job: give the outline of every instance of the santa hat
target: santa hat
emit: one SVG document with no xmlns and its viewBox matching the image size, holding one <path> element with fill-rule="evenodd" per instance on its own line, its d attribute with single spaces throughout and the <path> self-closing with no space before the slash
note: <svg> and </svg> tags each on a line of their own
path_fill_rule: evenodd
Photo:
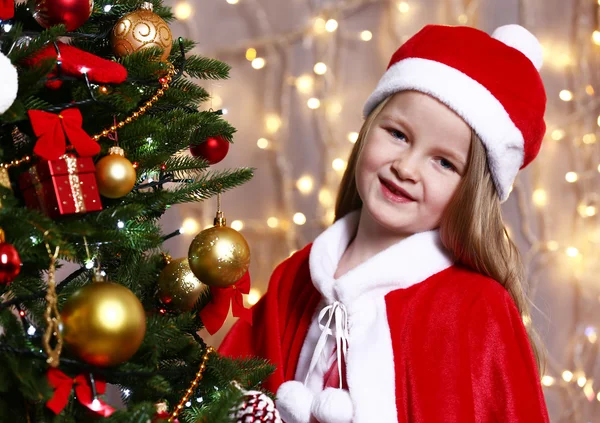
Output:
<svg viewBox="0 0 600 423">
<path fill-rule="evenodd" d="M 0 54 L 0 114 L 3 114 L 12 104 L 16 98 L 18 90 L 18 77 L 17 70 L 8 57 L 1 53 Z"/>
<path fill-rule="evenodd" d="M 413 90 L 428 94 L 445 104 L 461 117 L 481 139 L 487 152 L 489 167 L 500 199 L 505 202 L 518 171 L 532 161 L 538 153 L 545 133 L 544 115 L 546 102 L 546 95 L 539 72 L 542 64 L 542 48 L 538 41 L 529 31 L 518 25 L 508 25 L 498 28 L 491 37 L 482 31 L 469 27 L 429 25 L 425 27 L 399 48 L 392 57 L 387 70 L 365 104 L 364 111 L 365 117 L 385 98 L 400 91 Z"/>
</svg>

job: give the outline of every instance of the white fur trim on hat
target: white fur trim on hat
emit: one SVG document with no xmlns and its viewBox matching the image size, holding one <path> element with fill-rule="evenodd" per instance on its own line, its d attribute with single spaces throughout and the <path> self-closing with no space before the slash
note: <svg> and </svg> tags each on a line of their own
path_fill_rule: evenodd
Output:
<svg viewBox="0 0 600 423">
<path fill-rule="evenodd" d="M 319 422 L 336 423 L 352 423 L 353 413 L 354 415 L 353 404 L 349 392 L 345 390 L 329 387 L 317 395 L 313 401 L 311 410 L 313 415 Z"/>
<path fill-rule="evenodd" d="M 363 108 L 366 117 L 379 103 L 389 96 L 400 91 L 413 90 L 428 94 L 445 104 L 462 118 L 482 140 L 487 152 L 489 167 L 501 202 L 507 199 L 511 186 L 523 162 L 524 154 L 524 138 L 499 100 L 484 86 L 459 70 L 435 61 L 419 58 L 408 58 L 392 65 L 383 76 Z"/>
<path fill-rule="evenodd" d="M 524 54 L 534 65 L 539 72 L 543 64 L 543 50 L 539 42 L 535 36 L 525 28 L 519 25 L 513 24 L 499 27 L 493 32 L 492 37 L 517 50 Z"/>
<path fill-rule="evenodd" d="M 0 114 L 3 114 L 13 103 L 16 98 L 18 90 L 18 74 L 16 68 L 4 54 L 0 53 Z"/>
<path fill-rule="evenodd" d="M 297 381 L 289 381 L 280 385 L 276 394 L 276 406 L 283 420 L 287 423 L 309 423 L 311 418 L 311 409 L 314 397 L 313 393 L 301 382 Z"/>
</svg>

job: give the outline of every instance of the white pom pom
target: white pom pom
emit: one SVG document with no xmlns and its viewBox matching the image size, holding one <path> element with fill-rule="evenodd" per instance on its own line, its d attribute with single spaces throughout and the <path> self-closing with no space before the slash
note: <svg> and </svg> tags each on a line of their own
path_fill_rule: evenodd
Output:
<svg viewBox="0 0 600 423">
<path fill-rule="evenodd" d="M 314 396 L 310 390 L 305 385 L 298 381 L 289 381 L 280 385 L 276 395 L 276 406 L 281 416 L 282 420 L 288 423 L 309 423 L 311 416 L 311 407 Z"/>
<path fill-rule="evenodd" d="M 8 58 L 4 54 L 0 53 L 0 114 L 3 114 L 12 104 L 16 98 L 18 89 L 18 75 L 16 69 Z"/>
<path fill-rule="evenodd" d="M 321 422 L 334 423 L 351 423 L 354 412 L 353 405 L 348 391 L 334 388 L 327 388 L 316 396 L 312 405 L 312 413 L 317 420 Z"/>
<path fill-rule="evenodd" d="M 525 28 L 519 25 L 513 24 L 499 27 L 493 32 L 492 37 L 502 42 L 507 45 L 516 49 L 523 53 L 534 65 L 538 71 L 541 69 L 543 62 L 543 50 L 541 45 L 535 36 Z"/>
</svg>

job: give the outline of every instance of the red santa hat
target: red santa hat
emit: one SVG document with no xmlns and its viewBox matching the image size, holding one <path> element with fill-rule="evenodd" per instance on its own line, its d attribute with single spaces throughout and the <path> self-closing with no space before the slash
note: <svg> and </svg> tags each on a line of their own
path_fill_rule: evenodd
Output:
<svg viewBox="0 0 600 423">
<path fill-rule="evenodd" d="M 519 169 L 523 168 L 537 156 L 545 133 L 544 115 L 546 102 L 545 90 L 539 73 L 542 63 L 542 48 L 535 36 L 519 25 L 508 25 L 498 28 L 491 36 L 475 28 L 431 25 L 425 27 L 399 48 L 392 57 L 387 70 L 365 104 L 364 111 L 365 117 L 385 98 L 400 91 L 415 90 L 433 96 L 457 113 L 475 132 L 482 140 L 487 153 L 489 167 L 500 199 L 505 201 Z"/>
</svg>

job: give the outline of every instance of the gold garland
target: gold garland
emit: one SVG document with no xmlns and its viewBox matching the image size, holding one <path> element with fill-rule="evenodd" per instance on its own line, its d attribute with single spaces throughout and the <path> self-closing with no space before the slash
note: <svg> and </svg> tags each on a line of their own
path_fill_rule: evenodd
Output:
<svg viewBox="0 0 600 423">
<path fill-rule="evenodd" d="M 177 406 L 171 414 L 167 421 L 170 423 L 178 416 L 180 412 L 184 407 L 185 403 L 187 402 L 197 386 L 199 382 L 203 377 L 203 374 L 206 368 L 206 364 L 209 358 L 209 355 L 214 352 L 214 348 L 211 345 L 207 350 L 203 357 L 202 362 L 197 373 L 195 378 L 192 382 L 186 393 Z"/>
<path fill-rule="evenodd" d="M 48 286 L 47 293 L 45 298 L 47 303 L 44 315 L 47 325 L 42 341 L 44 349 L 48 357 L 47 362 L 50 366 L 55 368 L 59 366 L 59 362 L 63 344 L 63 340 L 60 331 L 60 326 L 62 325 L 60 313 L 57 308 L 57 295 L 55 289 L 55 265 L 59 250 L 57 246 L 53 255 L 48 244 L 45 244 L 51 260 L 48 275 Z M 54 348 L 49 344 L 53 336 L 56 340 L 56 344 Z"/>
<path fill-rule="evenodd" d="M 130 116 L 107 129 L 106 129 L 92 137 L 97 142 L 101 137 L 105 137 L 109 134 L 116 131 L 117 129 L 121 128 L 130 123 L 146 112 L 148 108 L 152 107 L 159 99 L 169 87 L 169 85 L 176 71 L 173 64 L 167 62 L 168 70 L 167 75 L 159 79 L 161 87 L 152 98 L 148 101 Z"/>
</svg>

